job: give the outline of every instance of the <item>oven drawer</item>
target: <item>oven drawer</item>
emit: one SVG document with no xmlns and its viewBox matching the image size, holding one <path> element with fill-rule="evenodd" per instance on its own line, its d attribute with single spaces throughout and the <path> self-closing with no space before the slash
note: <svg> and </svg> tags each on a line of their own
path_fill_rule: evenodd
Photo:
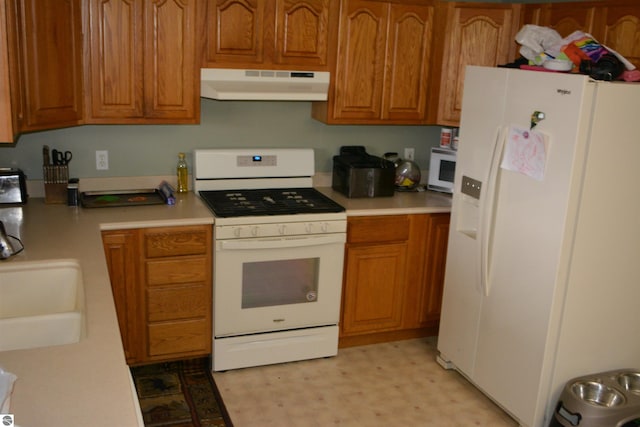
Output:
<svg viewBox="0 0 640 427">
<path fill-rule="evenodd" d="M 150 357 L 172 354 L 200 352 L 205 353 L 209 352 L 211 343 L 210 336 L 210 320 L 206 319 L 200 319 L 150 324 L 148 327 L 148 353 Z"/>
</svg>

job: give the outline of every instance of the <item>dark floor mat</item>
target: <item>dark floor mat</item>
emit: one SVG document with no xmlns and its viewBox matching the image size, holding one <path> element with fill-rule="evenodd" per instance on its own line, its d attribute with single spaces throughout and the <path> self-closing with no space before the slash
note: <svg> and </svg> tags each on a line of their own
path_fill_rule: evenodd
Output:
<svg viewBox="0 0 640 427">
<path fill-rule="evenodd" d="M 149 427 L 160 427 L 164 426 L 181 427 L 233 427 L 211 374 L 209 358 L 194 359 L 140 366 L 131 368 L 136 387 L 145 425 Z"/>
</svg>

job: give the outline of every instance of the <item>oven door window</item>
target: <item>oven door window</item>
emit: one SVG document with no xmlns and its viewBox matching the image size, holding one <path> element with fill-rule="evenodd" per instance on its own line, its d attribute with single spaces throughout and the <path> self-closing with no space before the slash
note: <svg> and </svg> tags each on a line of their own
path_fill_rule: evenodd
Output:
<svg viewBox="0 0 640 427">
<path fill-rule="evenodd" d="M 242 297 L 241 308 L 245 309 L 292 304 L 316 302 L 318 294 L 318 280 L 319 258 L 312 258 L 254 262 L 247 262 L 243 263 L 242 284 Z"/>
</svg>

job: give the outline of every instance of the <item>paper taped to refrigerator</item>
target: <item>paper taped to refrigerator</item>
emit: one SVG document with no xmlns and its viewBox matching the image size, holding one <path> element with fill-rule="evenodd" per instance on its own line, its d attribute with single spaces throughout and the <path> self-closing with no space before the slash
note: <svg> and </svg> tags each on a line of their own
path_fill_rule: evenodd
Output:
<svg viewBox="0 0 640 427">
<path fill-rule="evenodd" d="M 521 173 L 539 181 L 543 181 L 548 147 L 548 140 L 547 136 L 540 132 L 517 126 L 511 126 L 508 133 L 505 148 L 504 154 L 501 165 L 503 169 Z"/>
</svg>

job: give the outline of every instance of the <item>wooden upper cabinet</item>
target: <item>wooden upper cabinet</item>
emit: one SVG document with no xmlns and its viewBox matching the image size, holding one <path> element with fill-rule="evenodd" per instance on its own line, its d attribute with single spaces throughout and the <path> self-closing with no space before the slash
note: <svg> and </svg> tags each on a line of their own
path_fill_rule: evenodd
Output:
<svg viewBox="0 0 640 427">
<path fill-rule="evenodd" d="M 284 65 L 307 66 L 311 67 L 315 70 L 326 69 L 329 59 L 329 22 L 331 15 L 331 7 L 330 0 L 276 0 L 275 22 L 276 34 L 275 51 L 273 55 L 274 63 Z"/>
<path fill-rule="evenodd" d="M 10 72 L 8 47 L 7 14 L 7 4 L 6 0 L 0 0 L 0 28 L 0 143 L 13 143 L 15 139 L 13 120 L 10 84 L 10 80 L 9 76 Z"/>
<path fill-rule="evenodd" d="M 426 116 L 427 91 L 434 13 L 434 6 L 402 4 L 361 0 L 347 0 L 343 3 L 339 24 L 337 59 L 328 102 L 314 102 L 312 113 L 313 117 L 326 123 L 347 124 L 424 124 Z"/>
<path fill-rule="evenodd" d="M 458 126 L 460 118 L 465 70 L 467 65 L 494 66 L 511 62 L 515 58 L 516 46 L 514 38 L 519 29 L 520 5 L 510 4 L 442 2 L 439 6 L 439 15 L 445 23 L 442 41 L 438 46 L 438 58 L 442 57 L 439 81 L 433 84 L 439 88 L 439 96 L 431 99 L 439 105 L 431 110 L 437 112 L 436 123 L 442 125 Z"/>
<path fill-rule="evenodd" d="M 135 0 L 91 0 L 90 5 L 89 49 L 90 53 L 90 78 L 89 91 L 91 95 L 89 106 L 91 110 L 88 115 L 91 119 L 143 117 L 144 87 L 143 68 L 142 64 L 144 53 L 142 46 L 143 37 L 142 14 L 142 2 Z"/>
<path fill-rule="evenodd" d="M 332 100 L 333 106 L 332 119 L 365 119 L 374 120 L 381 117 L 382 101 L 382 93 L 384 77 L 384 64 L 386 52 L 386 41 L 388 4 L 380 2 L 371 2 L 363 0 L 346 0 L 340 19 L 340 29 L 337 62 L 333 87 L 329 96 Z"/>
<path fill-rule="evenodd" d="M 594 36 L 599 42 L 616 51 L 623 56 L 637 67 L 640 68 L 640 9 L 637 0 L 628 0 L 624 1 L 607 1 L 605 6 L 599 7 L 597 10 L 598 19 L 599 23 L 594 31 Z"/>
<path fill-rule="evenodd" d="M 264 59 L 265 19 L 265 1 L 259 0 L 208 0 L 206 18 L 206 49 L 205 64 L 213 65 L 228 64 L 262 64 Z"/>
<path fill-rule="evenodd" d="M 411 5 L 390 5 L 389 32 L 387 54 L 387 72 L 385 78 L 382 115 L 383 119 L 400 122 L 407 120 L 419 122 L 424 121 L 426 114 L 426 105 L 433 22 L 434 8 Z"/>
<path fill-rule="evenodd" d="M 207 10 L 203 27 L 206 31 L 203 67 L 216 67 L 269 68 L 282 69 L 302 67 L 311 71 L 328 69 L 331 36 L 330 23 L 336 14 L 337 0 L 277 0 L 273 1 L 255 0 L 207 0 Z"/>
<path fill-rule="evenodd" d="M 594 22 L 596 13 L 596 9 L 593 3 L 555 3 L 543 11 L 541 25 L 554 28 L 563 38 L 578 30 L 588 33 L 592 33 L 594 28 Z"/>
<path fill-rule="evenodd" d="M 94 123 L 196 123 L 199 115 L 199 69 L 196 58 L 196 0 L 89 0 L 89 15 L 87 80 L 89 88 L 87 122 Z"/>
<path fill-rule="evenodd" d="M 196 26 L 197 0 L 145 0 L 145 81 L 152 84 L 145 84 L 145 117 L 169 121 L 192 123 L 198 121 L 200 100 L 199 91 L 200 77 L 199 62 L 196 58 L 197 47 L 196 40 Z"/>
<path fill-rule="evenodd" d="M 563 38 L 578 30 L 592 34 L 597 41 L 618 52 L 636 66 L 640 68 L 640 11 L 637 0 L 608 0 L 606 1 L 595 1 L 566 3 L 532 4 L 525 6 L 524 17 L 524 24 L 534 24 L 554 28 Z"/>
<path fill-rule="evenodd" d="M 76 125 L 82 122 L 82 37 L 80 0 L 13 0 L 12 19 L 16 20 L 10 24 L 15 32 L 14 44 L 16 63 L 11 78 L 16 86 L 15 98 L 19 98 L 14 110 L 18 132 L 48 129 Z"/>
</svg>

